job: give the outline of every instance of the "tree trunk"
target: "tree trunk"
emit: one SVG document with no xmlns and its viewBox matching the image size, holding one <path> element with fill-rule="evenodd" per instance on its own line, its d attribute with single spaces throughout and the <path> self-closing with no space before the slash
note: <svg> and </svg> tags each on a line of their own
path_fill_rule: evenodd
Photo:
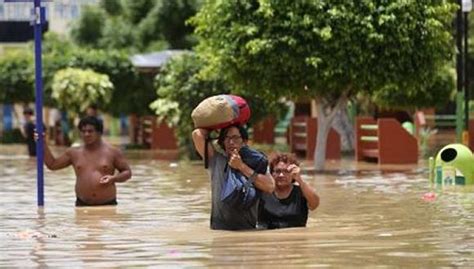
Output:
<svg viewBox="0 0 474 269">
<path fill-rule="evenodd" d="M 323 113 L 321 113 L 321 109 L 318 107 L 322 106 L 317 102 L 318 108 L 318 113 L 317 122 L 318 126 L 316 138 L 316 145 L 314 155 L 315 170 L 324 170 L 324 166 L 326 158 L 327 139 L 331 124 L 328 117 Z"/>
<path fill-rule="evenodd" d="M 353 126 L 350 120 L 346 107 L 342 106 L 336 113 L 336 115 L 332 124 L 332 127 L 337 131 L 341 138 L 342 151 L 354 151 L 354 139 L 355 135 Z"/>
<path fill-rule="evenodd" d="M 316 102 L 318 113 L 317 117 L 318 125 L 318 131 L 316 137 L 316 148 L 314 154 L 314 165 L 316 171 L 323 171 L 326 159 L 326 150 L 328 134 L 336 114 L 340 109 L 346 105 L 347 101 L 346 93 L 343 93 L 336 101 L 332 103 L 325 99 L 321 98 L 316 98 Z"/>
</svg>

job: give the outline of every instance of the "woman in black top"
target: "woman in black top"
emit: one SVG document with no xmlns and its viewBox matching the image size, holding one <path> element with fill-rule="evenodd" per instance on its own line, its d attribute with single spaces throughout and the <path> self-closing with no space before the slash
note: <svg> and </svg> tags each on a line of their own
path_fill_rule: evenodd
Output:
<svg viewBox="0 0 474 269">
<path fill-rule="evenodd" d="M 33 118 L 34 113 L 32 109 L 28 107 L 24 109 L 23 113 L 25 120 L 25 124 L 24 122 L 22 133 L 26 141 L 29 156 L 31 157 L 35 157 L 36 155 L 36 143 L 34 137 L 35 128 L 35 124 Z"/>
<path fill-rule="evenodd" d="M 292 154 L 288 154 L 276 153 L 270 159 L 270 171 L 275 181 L 275 189 L 272 194 L 263 193 L 259 208 L 258 227 L 266 229 L 297 227 L 305 227 L 308 215 L 308 209 L 313 210 L 317 208 L 319 204 L 319 198 L 314 189 L 301 178 L 301 170 L 298 163 Z"/>
</svg>

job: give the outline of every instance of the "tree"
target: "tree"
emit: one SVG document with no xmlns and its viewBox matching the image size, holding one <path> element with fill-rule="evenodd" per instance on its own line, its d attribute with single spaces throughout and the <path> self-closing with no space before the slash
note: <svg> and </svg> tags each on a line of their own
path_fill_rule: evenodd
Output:
<svg viewBox="0 0 474 269">
<path fill-rule="evenodd" d="M 110 103 L 101 105 L 101 109 L 116 116 L 122 114 L 134 113 L 139 115 L 148 114 L 152 111 L 146 106 L 156 98 L 156 93 L 153 88 L 153 78 L 139 75 L 133 66 L 127 53 L 123 51 L 113 50 L 94 50 L 82 49 L 76 48 L 68 58 L 68 67 L 74 67 L 84 69 L 90 69 L 96 72 L 107 75 L 114 86 L 112 94 L 112 98 Z"/>
<path fill-rule="evenodd" d="M 124 14 L 127 20 L 133 24 L 136 25 L 144 18 L 147 16 L 148 12 L 152 9 L 156 2 L 155 0 L 123 0 L 123 4 L 124 8 L 123 7 Z"/>
<path fill-rule="evenodd" d="M 119 1 L 105 0 L 101 0 L 98 6 L 90 7 L 86 7 L 71 31 L 71 35 L 77 44 L 94 47 L 120 49 L 133 52 L 138 51 L 147 51 L 166 48 L 179 49 L 191 48 L 195 44 L 192 35 L 193 30 L 192 26 L 185 24 L 186 20 L 195 14 L 198 7 L 198 0 L 177 0 L 173 1 L 163 0 L 125 0 Z"/>
<path fill-rule="evenodd" d="M 62 107 L 72 115 L 77 115 L 80 113 L 85 111 L 88 106 L 98 103 L 106 103 L 110 101 L 113 88 L 113 85 L 110 81 L 107 75 L 100 74 L 90 70 L 85 70 L 74 68 L 66 68 L 68 69 L 59 70 L 54 77 L 52 87 L 52 97 L 57 100 Z"/>
<path fill-rule="evenodd" d="M 44 37 L 43 48 L 43 69 L 43 101 L 45 105 L 52 107 L 57 107 L 58 105 L 55 99 L 51 98 L 52 88 L 52 84 L 53 78 L 56 72 L 60 70 L 69 67 L 73 67 L 70 64 L 71 54 L 77 51 L 75 46 L 70 40 L 51 32 L 47 32 Z"/>
<path fill-rule="evenodd" d="M 100 0 L 99 4 L 101 8 L 105 11 L 107 15 L 111 16 L 115 16 L 119 15 L 123 12 L 122 7 L 121 1 L 113 0 Z"/>
<path fill-rule="evenodd" d="M 455 81 L 456 79 L 456 72 L 452 66 L 444 66 L 438 70 L 438 72 L 433 75 L 432 80 L 428 82 L 423 88 L 409 88 L 414 86 L 412 85 L 406 85 L 402 82 L 398 84 L 388 84 L 382 87 L 378 90 L 369 98 L 376 104 L 382 107 L 405 109 L 429 107 L 440 107 L 446 104 L 447 100 L 453 100 L 456 87 Z M 405 87 L 404 89 L 400 89 L 399 87 Z"/>
<path fill-rule="evenodd" d="M 175 1 L 161 0 L 156 2 L 155 6 L 139 24 L 139 37 L 142 43 L 146 45 L 151 43 L 155 40 L 163 39 L 167 41 L 171 48 L 178 49 L 182 49 L 191 48 L 193 44 L 190 34 L 192 34 L 193 30 L 191 26 L 186 24 L 186 20 L 195 15 L 197 6 L 194 0 L 179 0 Z"/>
<path fill-rule="evenodd" d="M 57 100 L 51 98 L 53 77 L 58 70 L 64 69 L 69 67 L 83 69 L 90 69 L 96 72 L 108 75 L 110 80 L 114 86 L 110 103 L 106 104 L 100 104 L 100 109 L 113 115 L 118 116 L 122 114 L 135 113 L 139 115 L 150 114 L 151 112 L 147 105 L 157 98 L 154 90 L 153 77 L 139 75 L 130 61 L 128 52 L 111 49 L 94 49 L 79 47 L 68 41 L 60 40 L 55 35 L 48 35 L 44 43 L 44 63 L 43 67 L 44 79 L 44 103 L 53 106 L 58 106 Z"/>
<path fill-rule="evenodd" d="M 0 58 L 0 103 L 14 103 L 19 102 L 28 103 L 34 101 L 34 77 L 33 54 L 23 51 L 18 51 L 16 52 L 8 53 Z"/>
<path fill-rule="evenodd" d="M 129 51 L 133 51 L 136 49 L 135 47 L 138 41 L 137 40 L 136 27 L 125 20 L 119 16 L 111 17 L 105 20 L 103 30 L 103 35 L 99 42 L 99 47 L 103 48 L 124 49 L 128 49 Z"/>
<path fill-rule="evenodd" d="M 435 74 L 452 59 L 453 51 L 452 37 L 450 32 L 455 6 L 446 1 L 432 0 L 408 1 L 404 0 L 384 1 L 367 0 L 339 1 L 308 1 L 233 0 L 229 1 L 208 1 L 192 20 L 200 42 L 196 50 L 209 61 L 205 75 L 219 72 L 236 87 L 252 90 L 260 96 L 309 96 L 315 99 L 318 107 L 318 130 L 315 157 L 315 169 L 324 169 L 327 134 L 336 112 L 345 105 L 348 99 L 361 91 L 370 96 L 388 85 L 396 85 L 398 91 L 426 89 Z M 426 96 L 416 95 L 420 99 Z"/>
<path fill-rule="evenodd" d="M 76 42 L 80 45 L 85 45 L 94 47 L 98 46 L 100 38 L 102 37 L 103 24 L 103 20 L 105 13 L 100 8 L 93 6 L 85 6 L 78 21 L 75 23 L 71 29 L 71 36 L 75 42 Z"/>
</svg>

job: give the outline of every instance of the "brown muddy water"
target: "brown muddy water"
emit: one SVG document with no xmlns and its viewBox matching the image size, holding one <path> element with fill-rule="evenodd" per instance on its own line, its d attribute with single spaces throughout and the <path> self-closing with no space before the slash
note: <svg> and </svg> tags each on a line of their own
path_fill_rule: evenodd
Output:
<svg viewBox="0 0 474 269">
<path fill-rule="evenodd" d="M 474 188 L 464 186 L 444 188 L 429 186 L 425 164 L 409 167 L 384 167 L 382 172 L 377 165 L 355 163 L 351 159 L 328 164 L 329 173 L 321 174 L 307 173 L 304 178 L 316 189 L 321 198 L 321 206 L 310 214 L 307 227 L 266 231 L 249 231 L 243 232 L 213 231 L 209 229 L 210 191 L 207 174 L 200 163 L 159 161 L 151 159 L 146 153 L 127 153 L 133 170 L 133 179 L 118 186 L 118 207 L 74 208 L 74 176 L 72 168 L 53 172 L 45 170 L 45 207 L 39 210 L 36 205 L 36 165 L 34 160 L 28 158 L 23 145 L 11 146 L 0 145 L 0 268 L 41 268 L 52 267 L 85 268 L 97 267 L 116 268 L 142 267 L 185 268 L 191 267 L 290 268 L 314 267 L 331 268 L 365 267 L 398 268 L 474 267 Z M 425 194 L 434 192 L 435 198 L 429 199 Z"/>
</svg>

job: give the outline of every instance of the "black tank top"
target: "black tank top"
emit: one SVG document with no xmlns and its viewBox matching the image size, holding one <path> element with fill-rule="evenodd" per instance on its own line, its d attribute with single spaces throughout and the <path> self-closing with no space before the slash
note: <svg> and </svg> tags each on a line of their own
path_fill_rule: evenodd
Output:
<svg viewBox="0 0 474 269">
<path fill-rule="evenodd" d="M 294 185 L 290 195 L 284 199 L 279 199 L 273 194 L 263 194 L 261 200 L 259 207 L 258 224 L 259 228 L 275 229 L 278 228 L 301 227 L 305 227 L 308 216 L 308 209 L 307 202 L 299 186 Z"/>
</svg>

